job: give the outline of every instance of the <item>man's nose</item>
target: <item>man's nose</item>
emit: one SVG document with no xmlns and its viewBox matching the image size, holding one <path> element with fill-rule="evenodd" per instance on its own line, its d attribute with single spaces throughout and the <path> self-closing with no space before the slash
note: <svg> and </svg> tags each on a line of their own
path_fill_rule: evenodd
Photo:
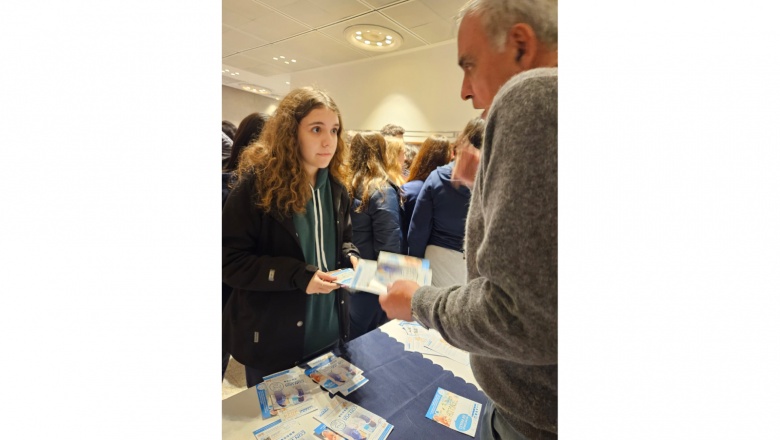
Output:
<svg viewBox="0 0 780 440">
<path fill-rule="evenodd" d="M 473 93 L 471 87 L 470 81 L 464 75 L 464 78 L 462 84 L 461 93 L 461 97 L 463 100 L 467 100 L 472 99 Z"/>
</svg>

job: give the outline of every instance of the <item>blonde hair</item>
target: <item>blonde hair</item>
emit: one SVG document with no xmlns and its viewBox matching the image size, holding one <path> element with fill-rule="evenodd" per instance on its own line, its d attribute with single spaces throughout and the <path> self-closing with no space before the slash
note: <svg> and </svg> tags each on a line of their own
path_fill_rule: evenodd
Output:
<svg viewBox="0 0 780 440">
<path fill-rule="evenodd" d="M 348 179 L 348 188 L 353 197 L 358 198 L 361 203 L 354 211 L 362 212 L 367 208 L 371 194 L 375 191 L 382 191 L 389 186 L 390 177 L 385 168 L 386 160 L 386 143 L 384 138 L 381 134 L 373 132 L 355 134 L 351 143 Z"/>
<path fill-rule="evenodd" d="M 386 146 L 386 162 L 385 167 L 389 176 L 391 181 L 400 187 L 404 182 L 403 171 L 398 159 L 405 153 L 405 143 L 401 139 L 394 137 L 389 137 L 385 136 Z"/>
<path fill-rule="evenodd" d="M 303 166 L 298 135 L 299 124 L 313 109 L 326 108 L 335 112 L 338 117 L 337 147 L 328 167 L 330 174 L 339 182 L 344 182 L 344 165 L 346 150 L 342 136 L 342 120 L 340 112 L 334 101 L 323 91 L 309 87 L 304 87 L 293 90 L 281 100 L 276 111 L 266 124 L 260 139 L 251 144 L 242 154 L 237 172 L 238 181 L 254 172 L 256 189 L 258 194 L 257 206 L 266 212 L 276 210 L 286 216 L 296 213 L 303 213 L 310 198 L 309 178 Z"/>
</svg>

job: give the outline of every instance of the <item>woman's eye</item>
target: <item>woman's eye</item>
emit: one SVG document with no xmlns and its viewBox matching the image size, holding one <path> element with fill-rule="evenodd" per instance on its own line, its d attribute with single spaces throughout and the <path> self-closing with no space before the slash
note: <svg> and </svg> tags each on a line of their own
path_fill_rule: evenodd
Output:
<svg viewBox="0 0 780 440">
<path fill-rule="evenodd" d="M 320 131 L 320 127 L 315 127 L 311 130 L 315 133 L 319 133 Z"/>
<path fill-rule="evenodd" d="M 336 128 L 332 129 L 331 132 L 332 134 L 336 134 L 338 133 L 338 129 Z"/>
</svg>

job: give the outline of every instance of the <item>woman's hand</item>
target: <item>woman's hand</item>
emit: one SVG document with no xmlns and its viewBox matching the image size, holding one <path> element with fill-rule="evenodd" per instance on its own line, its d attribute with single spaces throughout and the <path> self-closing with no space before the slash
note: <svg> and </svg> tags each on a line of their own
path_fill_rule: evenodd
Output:
<svg viewBox="0 0 780 440">
<path fill-rule="evenodd" d="M 306 289 L 306 294 L 327 294 L 340 286 L 332 281 L 338 279 L 319 270 L 313 275 Z"/>
</svg>

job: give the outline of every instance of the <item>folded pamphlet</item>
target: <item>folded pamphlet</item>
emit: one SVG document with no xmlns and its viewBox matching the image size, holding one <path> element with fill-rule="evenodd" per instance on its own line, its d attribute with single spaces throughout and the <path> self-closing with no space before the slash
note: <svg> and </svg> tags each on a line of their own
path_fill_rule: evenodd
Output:
<svg viewBox="0 0 780 440">
<path fill-rule="evenodd" d="M 380 251 L 377 261 L 359 259 L 354 275 L 350 273 L 351 269 L 342 269 L 338 275 L 333 275 L 340 278 L 339 284 L 354 290 L 378 294 L 386 293 L 388 285 L 397 280 L 405 279 L 414 281 L 421 285 L 430 285 L 432 273 L 429 260 L 384 251 Z"/>
<path fill-rule="evenodd" d="M 427 418 L 455 430 L 469 435 L 475 437 L 476 430 L 479 420 L 480 413 L 482 409 L 482 404 L 455 394 L 439 387 L 426 414 Z"/>
</svg>

